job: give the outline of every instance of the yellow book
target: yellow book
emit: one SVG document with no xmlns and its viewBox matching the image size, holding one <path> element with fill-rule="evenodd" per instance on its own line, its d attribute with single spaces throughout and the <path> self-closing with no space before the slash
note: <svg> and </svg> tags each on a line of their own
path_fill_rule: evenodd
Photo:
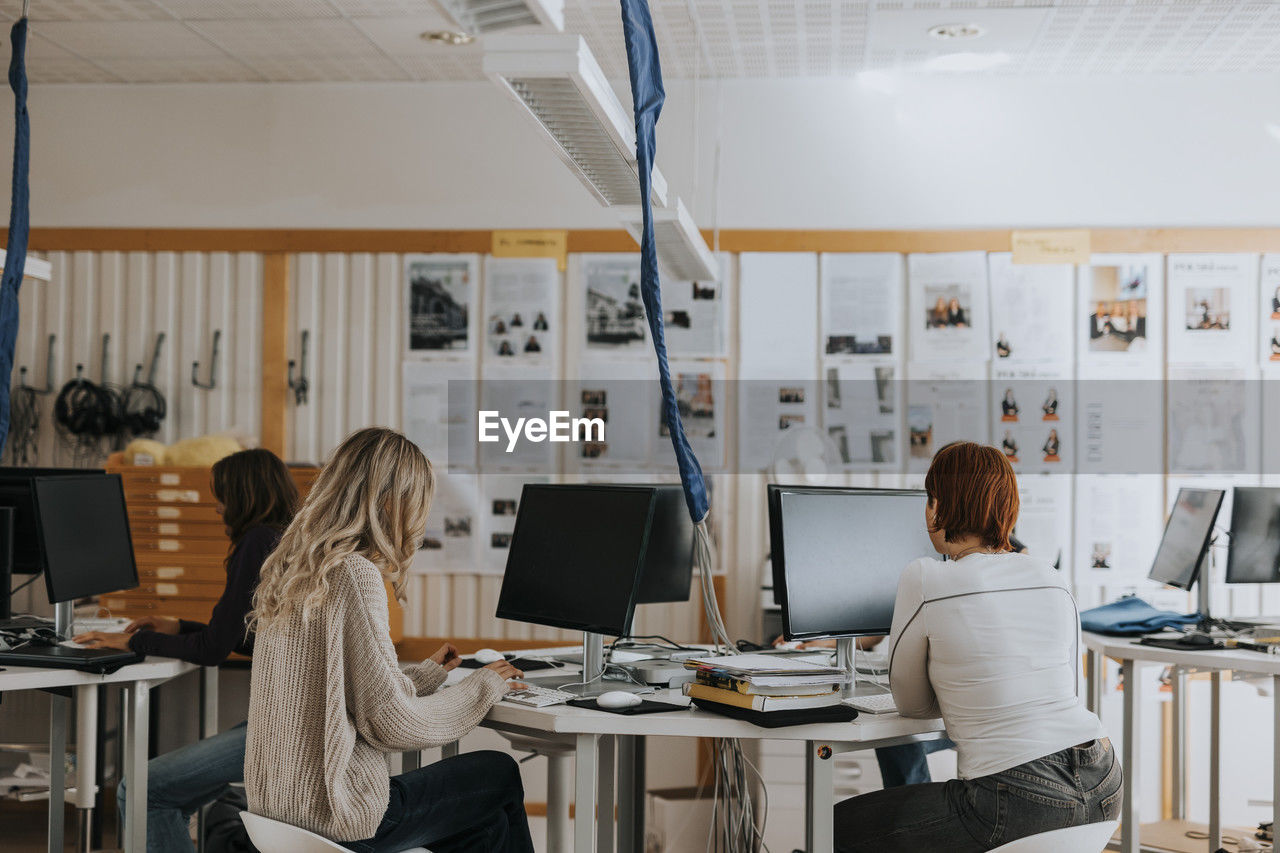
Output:
<svg viewBox="0 0 1280 853">
<path fill-rule="evenodd" d="M 840 693 L 833 691 L 819 695 L 793 696 L 768 696 L 743 694 L 736 691 L 717 688 L 695 682 L 684 685 L 684 691 L 689 697 L 745 709 L 768 712 L 768 711 L 799 710 L 837 705 L 840 701 Z"/>
</svg>

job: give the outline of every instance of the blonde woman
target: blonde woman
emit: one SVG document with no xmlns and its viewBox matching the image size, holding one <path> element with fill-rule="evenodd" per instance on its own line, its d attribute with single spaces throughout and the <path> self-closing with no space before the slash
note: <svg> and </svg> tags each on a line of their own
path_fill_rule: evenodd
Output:
<svg viewBox="0 0 1280 853">
<path fill-rule="evenodd" d="M 532 851 L 518 766 L 508 755 L 496 752 L 466 753 L 390 779 L 385 754 L 447 744 L 470 732 L 508 689 L 507 679 L 521 674 L 504 661 L 481 669 L 447 690 L 437 691 L 458 660 L 453 646 L 445 645 L 429 659 L 402 672 L 389 634 L 386 581 L 400 594 L 405 572 L 423 535 L 434 486 L 432 468 L 419 449 L 398 432 L 373 427 L 349 435 L 319 475 L 311 493 L 262 570 L 250 620 L 257 637 L 251 687 L 245 774 L 250 811 L 305 828 L 364 853 L 379 853 L 426 845 L 433 851 Z"/>
</svg>

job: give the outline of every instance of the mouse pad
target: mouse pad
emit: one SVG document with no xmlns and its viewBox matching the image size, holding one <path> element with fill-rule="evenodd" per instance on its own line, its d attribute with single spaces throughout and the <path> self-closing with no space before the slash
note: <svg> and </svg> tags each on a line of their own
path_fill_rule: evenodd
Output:
<svg viewBox="0 0 1280 853">
<path fill-rule="evenodd" d="M 632 715 L 686 710 L 688 706 L 644 700 L 638 705 L 625 708 L 614 709 L 600 708 L 594 698 L 572 699 L 565 703 L 570 706 L 609 713 L 625 715 Z"/>
<path fill-rule="evenodd" d="M 1188 644 L 1179 639 L 1162 639 L 1154 637 L 1147 637 L 1140 640 L 1139 644 L 1180 651 L 1199 651 L 1220 650 L 1224 648 L 1222 642 L 1215 642 L 1211 644 Z"/>
<path fill-rule="evenodd" d="M 543 660 L 516 657 L 508 661 L 516 668 L 526 673 L 558 668 L 556 664 Z M 478 669 L 486 666 L 473 658 L 462 659 L 459 665 L 461 668 L 472 669 Z"/>
</svg>

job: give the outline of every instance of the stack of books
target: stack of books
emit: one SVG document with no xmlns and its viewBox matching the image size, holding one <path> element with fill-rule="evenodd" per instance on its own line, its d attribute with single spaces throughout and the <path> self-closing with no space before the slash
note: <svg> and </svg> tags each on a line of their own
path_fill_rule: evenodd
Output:
<svg viewBox="0 0 1280 853">
<path fill-rule="evenodd" d="M 842 703 L 840 689 L 849 676 L 841 669 L 780 656 L 744 654 L 731 656 L 699 658 L 686 661 L 685 666 L 694 670 L 695 680 L 684 686 L 684 691 L 698 707 L 768 726 L 789 725 L 797 723 L 853 719 L 857 712 Z"/>
</svg>

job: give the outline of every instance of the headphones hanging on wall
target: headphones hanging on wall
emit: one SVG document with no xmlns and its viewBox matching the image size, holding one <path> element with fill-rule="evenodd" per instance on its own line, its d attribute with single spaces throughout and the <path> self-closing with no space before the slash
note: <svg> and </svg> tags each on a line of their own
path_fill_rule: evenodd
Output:
<svg viewBox="0 0 1280 853">
<path fill-rule="evenodd" d="M 132 383 L 124 391 L 121 402 L 121 412 L 123 424 L 126 430 L 134 436 L 151 435 L 158 432 L 167 413 L 167 403 L 163 394 L 155 384 L 155 375 L 162 348 L 166 337 L 164 332 L 158 333 L 151 363 L 146 381 L 141 380 L 142 364 L 136 365 Z"/>
</svg>

